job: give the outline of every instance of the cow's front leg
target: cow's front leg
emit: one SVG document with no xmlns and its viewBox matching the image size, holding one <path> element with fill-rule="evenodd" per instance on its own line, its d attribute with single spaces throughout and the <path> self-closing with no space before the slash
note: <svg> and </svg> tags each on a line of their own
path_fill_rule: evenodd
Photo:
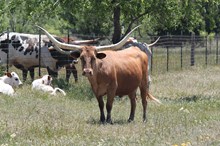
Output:
<svg viewBox="0 0 220 146">
<path fill-rule="evenodd" d="M 105 122 L 104 108 L 104 103 L 103 98 L 104 97 L 100 96 L 98 97 L 97 98 L 98 102 L 100 111 L 100 122 L 104 124 Z"/>
<path fill-rule="evenodd" d="M 69 84 L 69 80 L 71 75 L 71 68 L 68 66 L 66 66 L 66 80 Z"/>
<path fill-rule="evenodd" d="M 48 67 L 47 68 L 48 74 L 55 78 L 59 77 L 58 76 L 58 72 L 56 72 L 52 70 Z"/>
<path fill-rule="evenodd" d="M 74 65 L 74 68 L 72 72 L 76 83 L 77 81 L 78 83 L 78 78 L 77 71 L 76 67 Z"/>
<path fill-rule="evenodd" d="M 106 122 L 112 124 L 113 123 L 111 117 L 111 113 L 114 100 L 115 95 L 111 93 L 108 93 L 107 96 L 106 111 L 107 109 L 107 118 Z"/>
</svg>

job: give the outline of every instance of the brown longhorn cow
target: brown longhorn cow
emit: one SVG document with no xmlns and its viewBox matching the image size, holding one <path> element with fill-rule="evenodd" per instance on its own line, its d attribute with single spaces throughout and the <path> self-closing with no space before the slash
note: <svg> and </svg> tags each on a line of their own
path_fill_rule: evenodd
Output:
<svg viewBox="0 0 220 146">
<path fill-rule="evenodd" d="M 131 105 L 130 115 L 128 121 L 130 122 L 134 120 L 136 105 L 136 92 L 139 86 L 141 94 L 142 103 L 143 109 L 143 121 L 146 121 L 147 97 L 156 101 L 161 102 L 149 93 L 148 84 L 148 56 L 137 47 L 131 47 L 127 49 L 118 51 L 111 51 L 120 49 L 126 42 L 129 36 L 137 27 L 134 29 L 118 43 L 116 44 L 104 46 L 81 46 L 70 44 L 60 43 L 51 35 L 47 31 L 42 28 L 38 26 L 48 37 L 55 45 L 57 50 L 65 54 L 69 54 L 73 57 L 80 58 L 81 60 L 83 75 L 87 77 L 92 87 L 92 89 L 97 99 L 100 111 L 100 121 L 103 122 L 112 123 L 111 114 L 112 107 L 115 96 L 121 96 L 128 95 L 130 99 Z M 103 96 L 107 94 L 107 101 L 106 106 L 107 114 L 107 118 L 105 118 L 104 109 L 104 105 Z M 73 51 L 65 51 L 59 48 L 61 48 Z M 153 45 L 154 43 L 150 45 L 149 46 Z"/>
</svg>

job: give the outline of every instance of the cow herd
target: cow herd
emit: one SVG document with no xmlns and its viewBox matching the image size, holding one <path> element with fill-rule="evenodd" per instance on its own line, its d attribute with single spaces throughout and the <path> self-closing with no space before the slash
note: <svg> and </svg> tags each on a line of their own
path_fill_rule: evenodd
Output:
<svg viewBox="0 0 220 146">
<path fill-rule="evenodd" d="M 5 64 L 7 63 L 14 66 L 19 69 L 22 70 L 23 80 L 24 81 L 25 81 L 27 77 L 27 73 L 29 70 L 32 81 L 34 80 L 34 68 L 41 66 L 47 69 L 48 73 L 49 74 L 55 77 L 57 77 L 59 69 L 73 62 L 75 60 L 73 59 L 67 59 L 68 57 L 67 55 L 59 53 L 58 51 L 54 50 L 51 42 L 44 36 L 42 36 L 42 40 L 40 42 L 38 35 L 25 34 L 19 33 L 9 33 L 9 37 L 8 38 L 4 37 L 8 34 L 3 34 L 5 35 L 1 36 L 0 45 L 0 54 L 1 64 Z M 8 59 L 10 60 L 7 60 L 7 54 L 8 55 Z"/>
<path fill-rule="evenodd" d="M 150 94 L 149 89 L 150 80 L 149 73 L 149 59 L 151 54 L 149 47 L 155 44 L 158 40 L 151 44 L 145 44 L 145 50 L 132 39 L 128 39 L 130 35 L 137 27 L 125 36 L 119 43 L 110 45 L 103 46 L 81 45 L 73 43 L 69 44 L 65 41 L 53 36 L 44 29 L 39 26 L 36 26 L 46 34 L 46 37 L 44 35 L 41 43 L 37 37 L 26 35 L 26 38 L 22 38 L 23 35 L 15 34 L 9 38 L 0 41 L 0 55 L 1 63 L 6 63 L 5 55 L 9 55 L 9 64 L 15 66 L 23 71 L 23 79 L 26 80 L 27 71 L 30 71 L 33 82 L 32 83 L 32 89 L 40 90 L 55 95 L 57 91 L 61 92 L 63 95 L 67 95 L 61 88 L 53 88 L 51 84 L 53 72 L 57 75 L 58 70 L 63 67 L 70 65 L 74 65 L 74 62 L 78 57 L 81 61 L 82 73 L 89 81 L 98 102 L 100 113 L 100 119 L 101 123 L 112 123 L 111 112 L 114 99 L 115 96 L 123 96 L 128 95 L 131 104 L 130 115 L 128 119 L 129 123 L 134 120 L 136 105 L 136 94 L 138 87 L 140 91 L 143 109 L 143 121 L 147 121 L 146 109 L 147 111 L 147 97 L 159 103 L 162 103 L 160 101 Z M 33 76 L 34 68 L 40 66 L 47 68 L 49 76 L 48 74 L 39 79 L 34 80 Z M 103 96 L 107 94 L 107 102 L 106 104 L 107 116 L 105 116 L 104 109 L 104 103 Z M 39 48 L 41 48 L 41 59 L 39 65 Z M 128 47 L 126 43 L 132 43 Z M 4 75 L 9 78 L 11 76 Z"/>
</svg>

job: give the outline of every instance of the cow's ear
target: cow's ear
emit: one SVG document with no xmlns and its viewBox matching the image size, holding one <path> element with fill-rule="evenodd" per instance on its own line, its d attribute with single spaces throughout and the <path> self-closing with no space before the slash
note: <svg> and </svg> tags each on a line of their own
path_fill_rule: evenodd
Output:
<svg viewBox="0 0 220 146">
<path fill-rule="evenodd" d="M 97 53 L 96 56 L 98 59 L 102 59 L 106 57 L 106 54 L 104 53 Z"/>
<path fill-rule="evenodd" d="M 50 81 L 51 80 L 51 76 L 49 74 L 48 76 L 48 80 Z"/>
<path fill-rule="evenodd" d="M 81 53 L 79 50 L 75 50 L 77 51 L 72 51 L 70 52 L 70 56 L 74 58 L 79 58 Z"/>
<path fill-rule="evenodd" d="M 6 74 L 5 72 L 5 75 L 11 78 L 12 77 L 11 73 L 7 72 Z"/>
</svg>

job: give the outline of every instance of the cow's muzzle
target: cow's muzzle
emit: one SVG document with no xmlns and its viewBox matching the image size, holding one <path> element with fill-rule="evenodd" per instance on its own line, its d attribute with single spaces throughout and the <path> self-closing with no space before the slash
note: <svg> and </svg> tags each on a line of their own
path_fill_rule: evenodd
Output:
<svg viewBox="0 0 220 146">
<path fill-rule="evenodd" d="M 84 68 L 83 71 L 82 75 L 85 76 L 92 76 L 93 74 L 93 72 L 91 68 Z"/>
</svg>

